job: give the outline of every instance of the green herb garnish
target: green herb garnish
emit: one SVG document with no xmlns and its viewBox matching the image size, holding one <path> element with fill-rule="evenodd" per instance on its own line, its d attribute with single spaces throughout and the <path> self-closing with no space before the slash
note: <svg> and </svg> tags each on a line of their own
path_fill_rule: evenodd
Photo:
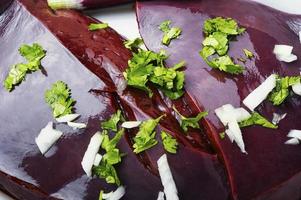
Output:
<svg viewBox="0 0 301 200">
<path fill-rule="evenodd" d="M 245 127 L 253 125 L 259 125 L 267 128 L 276 129 L 279 127 L 270 122 L 265 118 L 258 113 L 257 112 L 253 112 L 251 115 L 251 117 L 241 122 L 239 122 L 239 126 L 241 127 Z"/>
<path fill-rule="evenodd" d="M 208 115 L 208 112 L 204 111 L 205 112 L 201 112 L 195 117 L 191 117 L 189 118 L 184 116 L 180 114 L 178 110 L 174 107 L 173 106 L 174 111 L 180 116 L 180 125 L 182 129 L 186 132 L 188 131 L 188 127 L 199 129 L 200 129 L 199 122 L 201 119 Z"/>
<path fill-rule="evenodd" d="M 33 72 L 38 70 L 41 66 L 41 62 L 42 58 L 44 58 L 46 54 L 46 52 L 39 44 L 35 43 L 32 46 L 28 45 L 23 45 L 19 48 L 19 52 L 27 61 L 27 63 L 23 63 L 17 64 L 13 66 L 8 74 L 8 75 L 4 81 L 4 86 L 8 91 L 12 91 L 15 85 L 19 84 L 24 80 L 27 73 Z"/>
<path fill-rule="evenodd" d="M 248 59 L 252 59 L 254 56 L 254 54 L 252 52 L 247 49 L 243 49 L 243 51 L 245 55 Z"/>
<path fill-rule="evenodd" d="M 228 51 L 229 47 L 229 39 L 240 34 L 246 29 L 240 28 L 237 23 L 233 19 L 229 18 L 225 19 L 226 18 L 216 17 L 218 18 L 209 19 L 204 22 L 203 30 L 206 36 L 206 37 L 202 43 L 203 47 L 204 48 L 200 51 L 200 55 L 210 67 L 229 73 L 234 74 L 239 74 L 243 72 L 244 68 L 243 66 L 234 63 L 230 56 L 226 55 Z"/>
<path fill-rule="evenodd" d="M 167 152 L 175 154 L 176 153 L 178 144 L 176 139 L 171 136 L 171 135 L 164 131 L 162 131 L 161 134 L 161 136 L 164 148 Z"/>
<path fill-rule="evenodd" d="M 224 139 L 225 137 L 225 132 L 221 132 L 219 135 L 221 139 Z"/>
<path fill-rule="evenodd" d="M 133 54 L 133 58 L 128 62 L 129 67 L 124 74 L 128 85 L 148 92 L 150 98 L 153 94 L 147 83 L 153 83 L 159 89 L 167 96 L 172 99 L 176 99 L 180 97 L 184 94 L 184 83 L 185 75 L 183 71 L 178 70 L 184 66 L 185 62 L 181 62 L 177 64 L 171 68 L 166 68 L 164 62 L 167 58 L 164 51 L 157 53 L 151 51 L 147 51 L 139 49 L 138 52 Z"/>
<path fill-rule="evenodd" d="M 49 104 L 53 111 L 53 116 L 56 118 L 69 114 L 73 113 L 73 105 L 75 102 L 71 97 L 71 92 L 67 85 L 67 84 L 62 81 L 58 81 L 52 85 L 51 89 L 47 90 L 46 89 L 45 97 L 45 101 Z"/>
<path fill-rule="evenodd" d="M 120 185 L 120 181 L 117 174 L 115 167 L 107 162 L 106 160 L 102 159 L 100 165 L 98 166 L 93 166 L 93 170 L 92 168 L 93 174 L 94 174 L 101 178 L 103 178 L 105 179 L 107 183 L 112 184 L 117 184 L 118 186 Z"/>
<path fill-rule="evenodd" d="M 94 31 L 107 28 L 108 26 L 109 28 L 108 23 L 92 23 L 88 26 L 88 30 L 93 31 Z"/>
<path fill-rule="evenodd" d="M 166 45 L 167 46 L 169 45 L 172 39 L 176 39 L 181 35 L 182 31 L 179 27 L 174 27 L 170 28 L 171 21 L 169 20 L 162 22 L 159 27 L 160 30 L 164 32 L 164 35 L 162 40 L 162 44 Z"/>
<path fill-rule="evenodd" d="M 103 195 L 104 191 L 102 189 L 99 194 L 99 199 L 97 200 L 103 200 Z"/>
<path fill-rule="evenodd" d="M 108 130 L 117 131 L 118 129 L 118 127 L 117 126 L 119 121 L 123 120 L 123 118 L 121 114 L 121 111 L 119 110 L 117 110 L 117 112 L 111 116 L 109 120 L 102 122 L 101 125 L 102 128 Z"/>
<path fill-rule="evenodd" d="M 160 118 L 154 119 L 150 119 L 146 121 L 145 121 L 140 125 L 139 130 L 135 137 L 134 138 L 134 146 L 133 144 L 134 152 L 137 154 L 146 150 L 156 145 L 158 142 L 155 138 L 156 134 L 155 129 L 158 124 L 160 120 L 163 116 L 158 117 Z"/>
<path fill-rule="evenodd" d="M 272 105 L 279 105 L 284 102 L 284 101 L 289 95 L 289 91 L 290 87 L 301 82 L 301 76 L 294 76 L 288 77 L 290 76 L 282 77 L 284 78 L 278 76 L 277 79 L 276 86 L 272 92 L 269 96 L 269 100 L 274 104 Z"/>
<path fill-rule="evenodd" d="M 128 40 L 124 42 L 125 47 L 128 49 L 129 49 L 133 51 L 134 50 L 138 50 L 143 43 L 143 40 L 141 38 L 137 38 L 133 40 Z"/>
</svg>

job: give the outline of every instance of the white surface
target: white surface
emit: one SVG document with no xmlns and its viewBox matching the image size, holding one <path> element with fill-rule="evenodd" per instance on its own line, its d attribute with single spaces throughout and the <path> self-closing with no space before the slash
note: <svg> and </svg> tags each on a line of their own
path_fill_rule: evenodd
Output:
<svg viewBox="0 0 301 200">
<path fill-rule="evenodd" d="M 136 17 L 134 11 L 133 4 L 127 4 L 129 5 L 114 7 L 115 8 L 103 9 L 98 10 L 91 12 L 91 11 L 87 13 L 93 16 L 104 22 L 106 22 L 117 31 L 129 39 L 133 39 L 137 37 L 140 37 L 136 20 Z M 291 13 L 296 14 L 301 14 L 301 0 L 253 0 L 262 3 L 280 10 Z M 0 200 L 12 200 L 8 196 L 0 192 Z"/>
</svg>

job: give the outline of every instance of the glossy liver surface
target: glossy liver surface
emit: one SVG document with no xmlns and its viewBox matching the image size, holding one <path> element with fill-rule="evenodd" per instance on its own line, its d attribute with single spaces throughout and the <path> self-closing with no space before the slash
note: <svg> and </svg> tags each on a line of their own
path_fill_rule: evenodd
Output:
<svg viewBox="0 0 301 200">
<path fill-rule="evenodd" d="M 170 65 L 182 60 L 187 62 L 186 71 L 186 91 L 200 107 L 211 112 L 204 123 L 208 126 L 206 133 L 226 168 L 234 199 L 299 199 L 301 195 L 300 190 L 301 152 L 299 146 L 283 145 L 287 138 L 286 136 L 290 129 L 301 129 L 300 116 L 301 98 L 296 95 L 289 97 L 287 101 L 277 108 L 266 101 L 256 109 L 270 120 L 274 112 L 281 113 L 287 113 L 287 117 L 281 121 L 277 130 L 268 129 L 257 126 L 242 129 L 248 155 L 242 154 L 237 146 L 227 139 L 221 140 L 218 133 L 224 130 L 222 125 L 214 114 L 214 109 L 222 105 L 229 103 L 236 107 L 242 106 L 242 100 L 268 76 L 272 73 L 277 73 L 282 76 L 287 75 L 299 75 L 300 69 L 301 47 L 298 35 L 300 28 L 301 16 L 289 15 L 249 1 L 237 0 L 220 0 L 214 1 L 208 0 L 170 1 L 141 1 L 137 3 L 137 14 L 141 34 L 147 47 L 152 50 L 157 51 L 164 48 L 170 56 L 166 63 Z M 246 62 L 246 69 L 242 75 L 232 76 L 210 68 L 197 53 L 201 50 L 201 43 L 204 38 L 202 31 L 204 20 L 214 16 L 230 17 L 236 19 L 241 26 L 246 27 L 246 32 L 230 43 L 229 55 L 235 58 L 243 57 L 243 47 L 255 53 L 255 58 Z M 162 33 L 157 27 L 165 20 L 171 20 L 173 26 L 178 26 L 182 28 L 183 32 L 179 39 L 172 41 L 168 48 L 161 44 Z M 294 52 L 300 60 L 288 64 L 277 61 L 272 52 L 275 44 L 286 44 L 294 46 Z"/>
</svg>

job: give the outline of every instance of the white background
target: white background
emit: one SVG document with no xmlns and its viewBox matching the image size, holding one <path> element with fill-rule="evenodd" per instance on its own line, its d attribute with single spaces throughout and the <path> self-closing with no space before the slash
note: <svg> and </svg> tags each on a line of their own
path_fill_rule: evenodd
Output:
<svg viewBox="0 0 301 200">
<path fill-rule="evenodd" d="M 119 6 L 111 8 L 92 11 L 87 12 L 87 14 L 91 15 L 97 18 L 103 22 L 106 22 L 118 32 L 129 39 L 133 39 L 139 37 L 139 33 L 134 10 L 134 4 L 126 4 L 128 5 Z M 286 12 L 294 14 L 301 14 L 301 0 L 253 0 L 267 5 Z M 12 200 L 11 198 L 4 194 L 0 192 L 0 200 Z"/>
</svg>

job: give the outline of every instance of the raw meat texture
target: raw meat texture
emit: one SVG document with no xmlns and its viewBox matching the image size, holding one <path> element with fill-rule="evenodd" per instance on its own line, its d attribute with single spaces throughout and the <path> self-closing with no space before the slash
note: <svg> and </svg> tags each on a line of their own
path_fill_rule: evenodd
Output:
<svg viewBox="0 0 301 200">
<path fill-rule="evenodd" d="M 209 112 L 209 116 L 205 119 L 206 133 L 226 168 L 234 199 L 300 199 L 301 195 L 299 186 L 301 185 L 301 152 L 299 146 L 283 145 L 287 138 L 286 136 L 290 129 L 300 129 L 301 125 L 299 121 L 301 114 L 300 110 L 301 100 L 296 94 L 290 97 L 281 106 L 276 107 L 267 101 L 257 108 L 259 112 L 271 120 L 274 112 L 279 113 L 287 113 L 287 117 L 281 121 L 277 130 L 268 129 L 258 126 L 243 128 L 243 135 L 248 155 L 242 154 L 236 145 L 231 143 L 228 138 L 221 140 L 218 134 L 225 129 L 214 114 L 214 109 L 228 103 L 236 107 L 241 107 L 244 98 L 272 73 L 277 73 L 282 76 L 289 75 L 299 75 L 301 60 L 290 63 L 279 62 L 272 52 L 275 44 L 285 44 L 294 46 L 294 54 L 301 58 L 301 47 L 298 37 L 298 33 L 301 29 L 301 16 L 286 14 L 250 1 L 238 0 L 192 0 L 184 1 L 176 0 L 162 1 L 138 1 L 137 6 L 137 14 L 141 35 L 146 45 L 150 50 L 157 51 L 164 48 L 170 56 L 166 63 L 172 65 L 183 59 L 187 62 L 186 71 L 186 95 L 191 96 L 195 103 Z M 218 16 L 234 18 L 241 26 L 246 27 L 246 32 L 235 40 L 230 42 L 230 48 L 229 55 L 235 58 L 244 57 L 243 47 L 254 53 L 255 59 L 249 60 L 245 63 L 246 69 L 242 75 L 230 75 L 210 68 L 199 55 L 204 36 L 202 31 L 204 20 Z M 164 20 L 171 20 L 173 26 L 181 27 L 183 31 L 179 39 L 172 40 L 168 48 L 160 43 L 164 33 L 157 28 Z"/>
</svg>

